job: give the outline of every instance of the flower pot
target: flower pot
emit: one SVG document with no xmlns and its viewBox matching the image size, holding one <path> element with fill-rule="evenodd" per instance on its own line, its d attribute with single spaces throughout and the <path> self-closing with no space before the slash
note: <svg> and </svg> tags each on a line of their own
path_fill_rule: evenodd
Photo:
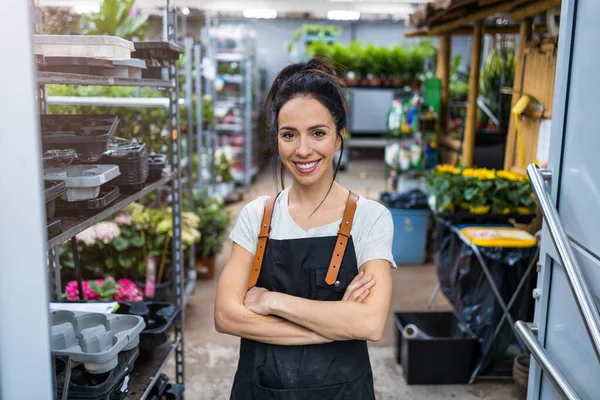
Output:
<svg viewBox="0 0 600 400">
<path fill-rule="evenodd" d="M 210 256 L 212 257 L 197 258 L 196 263 L 197 279 L 204 280 L 209 280 L 213 278 L 215 273 L 216 263 L 216 256 Z"/>
<path fill-rule="evenodd" d="M 470 211 L 472 214 L 481 215 L 488 214 L 490 210 L 491 206 L 489 205 L 485 205 L 481 206 L 472 206 L 470 207 Z"/>
<path fill-rule="evenodd" d="M 531 210 L 529 208 L 525 207 L 517 207 L 517 213 L 520 215 L 531 215 Z"/>
<path fill-rule="evenodd" d="M 380 87 L 382 84 L 382 80 L 379 78 L 373 78 L 369 80 L 369 86 L 374 87 Z"/>
<path fill-rule="evenodd" d="M 168 302 L 171 300 L 172 288 L 173 283 L 171 279 L 157 284 L 155 284 L 155 290 L 154 297 L 150 298 L 145 296 L 145 283 L 140 282 L 136 282 L 136 284 L 140 289 L 140 290 L 144 296 L 144 301 L 153 301 Z"/>
</svg>

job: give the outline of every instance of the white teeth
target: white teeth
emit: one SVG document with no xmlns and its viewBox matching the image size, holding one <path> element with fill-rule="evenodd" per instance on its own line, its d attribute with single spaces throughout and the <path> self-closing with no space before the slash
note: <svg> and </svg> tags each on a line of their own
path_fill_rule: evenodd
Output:
<svg viewBox="0 0 600 400">
<path fill-rule="evenodd" d="M 309 169 L 313 167 L 318 163 L 316 162 L 311 162 L 313 163 L 303 164 L 297 163 L 298 168 L 302 169 L 304 170 Z"/>
</svg>

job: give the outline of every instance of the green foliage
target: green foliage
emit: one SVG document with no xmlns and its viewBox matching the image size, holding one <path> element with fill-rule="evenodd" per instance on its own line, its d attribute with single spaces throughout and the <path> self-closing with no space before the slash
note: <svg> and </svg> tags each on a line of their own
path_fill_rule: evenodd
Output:
<svg viewBox="0 0 600 400">
<path fill-rule="evenodd" d="M 224 207 L 223 201 L 215 197 L 211 197 L 204 191 L 195 194 L 196 215 L 201 219 L 198 228 L 201 234 L 200 240 L 196 247 L 196 253 L 197 257 L 212 257 L 219 253 L 222 247 L 224 236 L 231 223 L 231 212 Z"/>
<path fill-rule="evenodd" d="M 449 85 L 451 98 L 457 100 L 461 99 L 465 99 L 468 95 L 468 89 L 469 87 L 468 82 L 469 78 L 469 74 L 461 71 L 462 56 L 459 54 L 454 57 L 451 62 L 450 71 L 450 81 Z"/>
<path fill-rule="evenodd" d="M 83 23 L 81 15 L 71 12 L 68 8 L 54 7 L 42 7 L 42 30 L 43 34 L 62 35 L 78 35 L 82 33 L 82 23 Z"/>
<path fill-rule="evenodd" d="M 86 33 L 93 35 L 102 35 L 117 36 L 125 39 L 130 40 L 136 37 L 143 41 L 144 32 L 147 26 L 148 15 L 141 14 L 139 15 L 134 15 L 134 6 L 135 0 L 104 0 L 99 11 L 90 15 L 84 17 L 90 28 Z"/>
<path fill-rule="evenodd" d="M 486 104 L 493 114 L 505 121 L 509 121 L 511 100 L 511 96 L 500 93 L 501 89 L 507 86 L 512 87 L 516 62 L 514 54 L 514 51 L 509 52 L 504 60 L 501 54 L 495 49 L 490 49 L 485 61 L 480 78 L 480 89 L 479 93 L 483 97 Z M 500 102 L 502 102 L 502 116 L 499 115 L 500 109 Z"/>
<path fill-rule="evenodd" d="M 224 151 L 221 154 L 216 158 L 215 162 L 216 178 L 217 182 L 222 183 L 227 183 L 233 181 L 233 177 L 231 173 L 231 163 Z"/>
<path fill-rule="evenodd" d="M 316 25 L 302 24 L 295 32 L 292 41 L 288 44 L 287 49 L 288 53 L 291 53 L 295 44 L 301 39 L 303 34 L 306 33 L 306 35 L 310 36 L 313 41 L 311 44 L 315 42 L 329 40 L 337 38 L 341 35 L 342 28 L 338 26 L 332 25 Z"/>
</svg>

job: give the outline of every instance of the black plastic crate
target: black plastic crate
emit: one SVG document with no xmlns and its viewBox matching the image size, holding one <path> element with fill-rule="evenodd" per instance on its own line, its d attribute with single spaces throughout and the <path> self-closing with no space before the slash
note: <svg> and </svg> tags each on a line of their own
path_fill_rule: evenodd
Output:
<svg viewBox="0 0 600 400">
<path fill-rule="evenodd" d="M 162 176 L 163 171 L 167 165 L 167 156 L 163 154 L 149 154 L 149 176 L 148 180 L 153 181 L 159 180 Z"/>
<path fill-rule="evenodd" d="M 62 233 L 62 228 L 60 219 L 57 218 L 47 219 L 47 235 L 48 239 L 51 239 L 57 236 L 61 233 Z"/>
<path fill-rule="evenodd" d="M 67 73 L 71 73 L 89 75 L 104 76 L 104 69 L 113 69 L 114 67 L 113 63 L 109 60 L 87 57 L 52 56 L 45 56 L 43 59 L 43 63 L 38 64 L 38 70 L 41 71 Z"/>
<path fill-rule="evenodd" d="M 121 302 L 116 314 L 123 314 L 134 315 L 142 317 L 146 323 L 146 327 L 140 334 L 140 351 L 144 352 L 153 350 L 167 341 L 170 328 L 172 327 L 181 310 L 177 305 L 165 302 L 146 301 L 148 302 Z"/>
<path fill-rule="evenodd" d="M 92 374 L 86 371 L 82 365 L 74 367 L 71 373 L 71 377 L 68 389 L 68 398 L 72 400 L 95 399 L 101 399 L 120 400 L 126 398 L 129 392 L 129 376 L 139 355 L 139 350 L 137 347 L 131 350 L 120 352 L 118 356 L 118 365 L 111 371 L 101 374 Z M 59 395 L 58 399 L 62 394 L 65 382 L 65 376 L 66 358 L 62 357 L 55 357 L 55 364 L 56 389 Z"/>
<path fill-rule="evenodd" d="M 179 400 L 183 399 L 183 396 L 184 388 L 182 384 L 168 384 L 167 388 L 162 396 L 161 395 L 161 400 Z"/>
<path fill-rule="evenodd" d="M 396 362 L 402 365 L 404 378 L 407 384 L 464 384 L 469 382 L 474 362 L 479 353 L 479 346 L 476 338 L 462 326 L 454 313 L 450 311 L 434 312 L 394 312 L 396 327 Z M 410 324 L 414 325 L 432 338 L 427 339 L 415 338 L 408 339 L 402 334 L 403 328 Z"/>
<path fill-rule="evenodd" d="M 105 154 L 95 164 L 115 165 L 119 166 L 120 175 L 112 180 L 111 183 L 117 186 L 127 186 L 143 184 L 148 179 L 149 171 L 149 164 L 147 146 L 143 143 L 133 149 L 125 152 L 118 156 Z"/>
<path fill-rule="evenodd" d="M 96 199 L 72 202 L 68 202 L 61 199 L 57 200 L 56 207 L 56 211 L 57 215 L 64 216 L 87 217 L 92 216 L 109 207 L 119 197 L 120 193 L 118 186 L 104 185 L 100 188 L 100 194 Z"/>
<path fill-rule="evenodd" d="M 55 212 L 56 199 L 67 190 L 66 185 L 64 181 L 44 181 L 45 189 L 46 215 L 48 219 L 54 218 Z"/>
<path fill-rule="evenodd" d="M 177 61 L 180 55 L 183 51 L 182 47 L 171 42 L 155 41 L 144 41 L 142 42 L 134 42 L 135 51 L 131 53 L 131 57 L 148 61 L 152 61 L 152 63 L 146 65 L 149 67 L 155 67 L 160 65 L 153 62 L 159 62 L 162 66 L 166 62 Z"/>
<path fill-rule="evenodd" d="M 117 116 L 107 115 L 55 115 L 41 114 L 40 118 L 42 138 L 42 145 L 44 150 L 59 149 L 72 149 L 82 155 L 82 159 L 86 161 L 94 161 L 99 160 L 108 147 L 108 143 L 115 133 L 119 120 Z"/>
<path fill-rule="evenodd" d="M 165 392 L 169 384 L 169 380 L 168 376 L 164 374 L 160 374 L 155 384 L 151 390 L 147 398 L 149 400 L 158 400 L 162 399 L 162 396 Z"/>
</svg>

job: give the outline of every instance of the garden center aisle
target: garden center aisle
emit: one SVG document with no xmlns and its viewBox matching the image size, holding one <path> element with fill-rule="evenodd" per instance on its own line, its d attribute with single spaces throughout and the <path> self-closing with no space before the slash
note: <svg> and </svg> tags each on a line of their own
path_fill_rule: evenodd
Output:
<svg viewBox="0 0 600 400">
<path fill-rule="evenodd" d="M 186 348 L 186 397 L 191 399 L 212 400 L 227 400 L 236 368 L 239 348 L 239 338 L 217 333 L 214 328 L 213 319 L 214 298 L 219 274 L 227 260 L 231 249 L 231 241 L 227 240 L 223 249 L 217 260 L 217 273 L 212 281 L 199 281 L 185 316 Z M 410 400 L 457 399 L 463 400 L 482 399 L 498 400 L 513 399 L 514 384 L 478 383 L 471 385 L 453 385 L 407 386 L 404 381 L 401 368 L 395 363 L 394 336 L 394 322 L 390 317 L 383 339 L 379 342 L 369 345 L 378 400 L 404 399 Z M 430 295 L 437 282 L 436 270 L 432 264 L 421 266 L 400 266 L 394 273 L 394 295 L 391 310 L 425 310 Z M 383 166 L 379 159 L 365 160 L 351 160 L 348 171 L 338 174 L 338 182 L 362 196 L 377 199 L 384 187 Z M 232 204 L 230 208 L 236 217 L 247 202 L 261 195 L 275 194 L 275 185 L 270 169 L 266 168 L 257 178 L 242 202 Z M 449 307 L 443 296 L 438 296 L 436 306 L 440 308 Z"/>
</svg>

